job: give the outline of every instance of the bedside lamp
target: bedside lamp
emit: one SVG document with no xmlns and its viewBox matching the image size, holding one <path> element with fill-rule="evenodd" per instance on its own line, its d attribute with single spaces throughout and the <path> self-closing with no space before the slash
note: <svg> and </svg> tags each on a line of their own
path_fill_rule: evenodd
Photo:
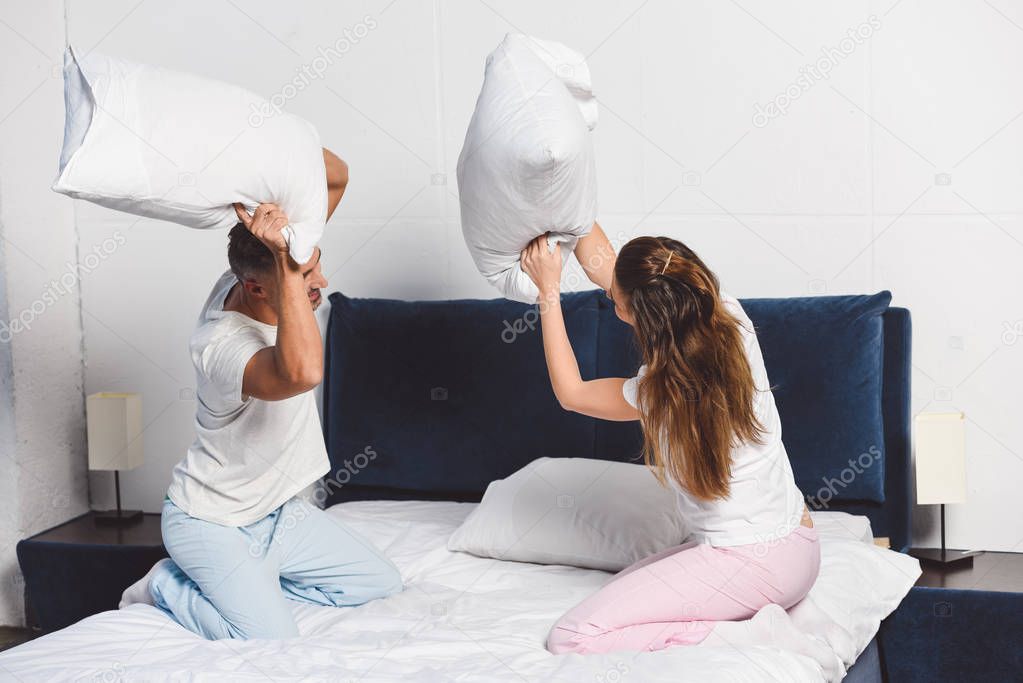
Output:
<svg viewBox="0 0 1023 683">
<path fill-rule="evenodd" d="M 94 517 L 97 524 L 114 525 L 128 525 L 139 521 L 143 518 L 141 510 L 122 510 L 119 483 L 119 470 L 131 470 L 143 463 L 143 431 L 141 395 L 136 393 L 99 392 L 88 396 L 86 401 L 87 417 L 88 467 L 90 471 L 114 471 L 116 502 L 116 510 L 97 512 Z"/>
<path fill-rule="evenodd" d="M 965 419 L 963 412 L 953 413 L 921 413 L 914 419 L 915 444 L 916 493 L 918 504 L 940 504 L 940 548 L 911 548 L 907 553 L 923 561 L 945 565 L 966 561 L 971 564 L 974 556 L 980 555 L 983 551 L 946 550 L 945 525 L 945 504 L 966 502 Z"/>
</svg>

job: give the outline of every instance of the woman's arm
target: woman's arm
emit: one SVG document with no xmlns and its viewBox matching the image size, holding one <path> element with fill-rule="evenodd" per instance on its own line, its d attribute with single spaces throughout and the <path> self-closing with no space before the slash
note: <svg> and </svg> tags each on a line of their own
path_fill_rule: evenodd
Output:
<svg viewBox="0 0 1023 683">
<path fill-rule="evenodd" d="M 614 249 L 599 224 L 595 222 L 590 233 L 580 239 L 577 244 L 574 252 L 577 259 L 590 280 L 596 285 L 606 291 L 610 289 L 616 257 Z"/>
<path fill-rule="evenodd" d="M 542 235 L 530 243 L 522 254 L 522 268 L 540 289 L 539 303 L 544 351 L 554 393 L 564 409 L 601 419 L 623 421 L 640 419 L 638 411 L 625 400 L 622 390 L 625 378 L 608 378 L 584 381 L 581 377 L 576 359 L 567 334 L 560 304 L 560 285 L 561 267 L 560 244 L 552 251 L 548 248 L 546 235 Z"/>
</svg>

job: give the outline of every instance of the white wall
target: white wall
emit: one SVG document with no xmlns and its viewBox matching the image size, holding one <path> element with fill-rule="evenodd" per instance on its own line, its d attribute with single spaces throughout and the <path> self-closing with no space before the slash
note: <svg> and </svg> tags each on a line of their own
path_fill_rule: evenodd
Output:
<svg viewBox="0 0 1023 683">
<path fill-rule="evenodd" d="M 597 136 L 602 224 L 617 243 L 637 234 L 667 234 L 691 243 L 738 296 L 777 296 L 893 290 L 896 304 L 912 309 L 914 320 L 914 410 L 965 410 L 968 422 L 970 502 L 949 509 L 952 545 L 1009 550 L 1023 543 L 1023 501 L 1015 494 L 1023 472 L 1023 427 L 1018 419 L 1023 351 L 1002 328 L 1023 323 L 1021 244 L 1023 85 L 1009 66 L 1021 64 L 1023 9 L 1004 0 L 989 3 L 911 0 L 828 2 L 605 2 L 385 0 L 344 2 L 71 2 L 71 36 L 78 46 L 201 73 L 274 95 L 325 48 L 367 23 L 375 26 L 285 107 L 317 124 L 325 143 L 351 163 L 352 185 L 324 240 L 324 266 L 332 287 L 353 295 L 410 298 L 493 297 L 474 269 L 461 240 L 453 169 L 481 81 L 485 55 L 511 30 L 559 40 L 587 53 L 602 107 Z M 191 326 L 212 281 L 224 266 L 224 234 L 203 234 L 76 204 L 82 254 L 119 229 L 127 242 L 83 279 L 83 303 L 87 358 L 86 389 L 140 390 L 145 396 L 147 465 L 123 478 L 126 503 L 156 511 L 173 465 L 191 441 L 194 379 L 185 349 Z M 754 110 L 787 90 L 824 48 L 840 49 L 828 78 L 813 81 L 781 116 L 755 126 Z M 935 540 L 930 509 L 919 514 L 918 541 Z M 840 42 L 873 16 L 877 20 L 863 44 Z"/>
<path fill-rule="evenodd" d="M 82 345 L 77 276 L 77 253 L 72 203 L 50 192 L 60 148 L 63 123 L 63 95 L 60 66 L 64 43 L 63 4 L 50 0 L 3 7 L 0 17 L 0 238 L 0 269 L 0 459 L 3 469 L 0 485 L 0 624 L 20 623 L 23 618 L 23 582 L 17 566 L 14 544 L 20 539 L 87 511 Z"/>
</svg>

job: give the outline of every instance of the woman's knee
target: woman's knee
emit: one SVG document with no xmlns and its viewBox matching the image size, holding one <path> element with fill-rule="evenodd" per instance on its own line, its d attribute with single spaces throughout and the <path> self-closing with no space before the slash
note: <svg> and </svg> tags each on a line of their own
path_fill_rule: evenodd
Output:
<svg viewBox="0 0 1023 683">
<path fill-rule="evenodd" d="M 595 638 L 608 632 L 599 628 L 594 624 L 585 620 L 574 619 L 569 613 L 561 617 L 551 629 L 548 635 L 546 645 L 548 651 L 554 654 L 583 653 L 587 651 L 588 643 L 592 642 Z"/>
<path fill-rule="evenodd" d="M 559 627 L 555 626 L 548 635 L 546 643 L 546 647 L 549 652 L 556 655 L 566 654 L 577 651 L 580 647 L 580 642 L 579 635 Z"/>
</svg>

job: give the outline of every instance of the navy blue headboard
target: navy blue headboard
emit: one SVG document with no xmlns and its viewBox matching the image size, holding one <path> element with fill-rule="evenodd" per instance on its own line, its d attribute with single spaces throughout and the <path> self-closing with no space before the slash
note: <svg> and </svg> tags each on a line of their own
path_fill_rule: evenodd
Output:
<svg viewBox="0 0 1023 683">
<path fill-rule="evenodd" d="M 638 460 L 641 438 L 638 423 L 605 422 L 563 411 L 553 395 L 545 367 L 536 308 L 500 299 L 417 302 L 348 298 L 335 292 L 328 327 L 323 405 L 325 438 L 333 469 L 325 481 L 331 503 L 366 499 L 413 499 L 478 500 L 491 480 L 505 477 L 538 457 L 584 457 L 617 460 Z M 890 293 L 876 295 L 742 300 L 742 304 L 756 328 L 782 421 L 783 436 L 798 483 L 812 509 L 840 510 L 869 516 L 876 536 L 888 536 L 896 549 L 908 546 L 910 502 L 909 473 L 910 320 L 908 310 L 889 307 Z M 566 323 L 584 378 L 633 375 L 639 363 L 630 328 L 618 319 L 601 291 L 567 294 L 562 298 Z"/>
</svg>

